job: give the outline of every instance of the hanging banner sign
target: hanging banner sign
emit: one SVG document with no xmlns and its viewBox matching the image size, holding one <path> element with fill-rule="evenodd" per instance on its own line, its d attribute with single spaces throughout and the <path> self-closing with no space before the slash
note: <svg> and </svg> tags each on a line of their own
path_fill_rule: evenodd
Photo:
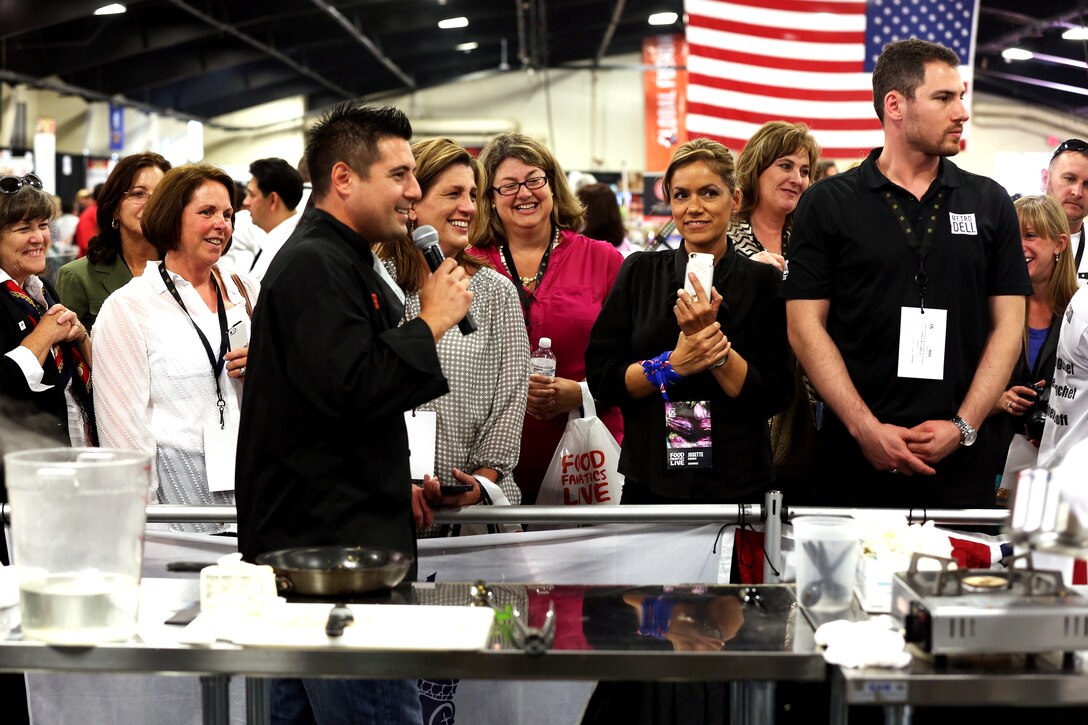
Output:
<svg viewBox="0 0 1088 725">
<path fill-rule="evenodd" d="M 644 84 L 646 131 L 646 160 L 645 171 L 650 172 L 664 172 L 676 147 L 688 140 L 686 126 L 688 73 L 687 68 L 687 43 L 682 34 L 647 37 L 643 42 L 643 64 L 650 68 L 644 71 Z"/>
<path fill-rule="evenodd" d="M 109 106 L 109 147 L 111 151 L 118 152 L 122 151 L 124 146 L 124 107 L 111 103 Z"/>
</svg>

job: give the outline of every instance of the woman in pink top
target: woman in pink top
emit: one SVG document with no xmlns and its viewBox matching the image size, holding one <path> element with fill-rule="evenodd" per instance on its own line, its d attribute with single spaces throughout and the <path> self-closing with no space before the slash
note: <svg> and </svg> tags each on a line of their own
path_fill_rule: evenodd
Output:
<svg viewBox="0 0 1088 725">
<path fill-rule="evenodd" d="M 531 375 L 519 463 L 514 476 L 523 492 L 523 503 L 534 503 L 547 468 L 564 429 L 568 412 L 581 406 L 580 381 L 585 380 L 585 352 L 591 328 L 611 287 L 624 257 L 611 245 L 576 233 L 583 223 L 584 208 L 568 187 L 564 173 L 549 150 L 535 140 L 520 134 L 503 134 L 493 139 L 479 156 L 484 172 L 474 250 L 512 280 L 522 302 L 531 350 L 536 350 L 541 337 L 550 337 L 557 362 L 556 378 Z M 598 408 L 598 415 L 618 440 L 622 443 L 622 420 L 619 408 Z"/>
</svg>

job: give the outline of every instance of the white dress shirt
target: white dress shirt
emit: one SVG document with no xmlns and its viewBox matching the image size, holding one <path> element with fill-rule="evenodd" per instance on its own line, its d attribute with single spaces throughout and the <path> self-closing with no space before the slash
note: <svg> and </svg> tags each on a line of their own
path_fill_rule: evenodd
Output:
<svg viewBox="0 0 1088 725">
<path fill-rule="evenodd" d="M 1081 231 L 1070 233 L 1070 249 L 1073 254 L 1077 271 L 1078 282 L 1082 287 L 1088 285 L 1088 256 L 1083 247 L 1085 240 L 1085 230 L 1082 223 Z"/>
<path fill-rule="evenodd" d="M 273 258 L 294 231 L 298 224 L 301 217 L 301 212 L 297 211 L 293 215 L 284 220 L 274 228 L 268 231 L 260 242 L 260 246 L 253 263 L 248 273 L 249 277 L 258 282 L 262 281 Z"/>
<path fill-rule="evenodd" d="M 249 210 L 237 210 L 232 218 L 233 226 L 230 249 L 222 255 L 218 267 L 240 273 L 248 273 L 253 264 L 256 253 L 260 248 L 265 236 L 265 232 L 254 224 Z"/>
<path fill-rule="evenodd" d="M 210 492 L 205 468 L 203 431 L 206 423 L 219 420 L 215 383 L 208 355 L 192 324 L 199 326 L 215 353 L 220 349 L 221 335 L 217 313 L 211 311 L 191 284 L 177 274 L 168 272 L 188 312 L 184 311 L 167 289 L 156 262 L 151 260 L 143 273 L 106 299 L 92 332 L 94 363 L 94 402 L 101 446 L 136 449 L 157 455 L 152 480 L 160 503 L 201 505 L 234 503 L 233 492 Z M 218 377 L 228 424 L 239 420 L 243 382 L 227 375 L 225 364 Z M 246 316 L 244 299 L 228 272 L 223 274 L 224 294 L 234 306 L 227 311 L 228 327 Z M 214 534 L 226 528 L 220 525 L 174 525 L 176 529 Z M 241 276 L 251 301 L 256 302 L 259 285 Z"/>
</svg>

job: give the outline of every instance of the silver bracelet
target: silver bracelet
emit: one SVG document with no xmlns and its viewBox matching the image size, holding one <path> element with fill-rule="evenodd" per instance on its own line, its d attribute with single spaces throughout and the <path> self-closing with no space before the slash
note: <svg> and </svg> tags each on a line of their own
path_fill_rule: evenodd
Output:
<svg viewBox="0 0 1088 725">
<path fill-rule="evenodd" d="M 715 369 L 721 367 L 727 363 L 731 353 L 730 349 L 720 360 L 707 367 L 710 369 Z"/>
</svg>

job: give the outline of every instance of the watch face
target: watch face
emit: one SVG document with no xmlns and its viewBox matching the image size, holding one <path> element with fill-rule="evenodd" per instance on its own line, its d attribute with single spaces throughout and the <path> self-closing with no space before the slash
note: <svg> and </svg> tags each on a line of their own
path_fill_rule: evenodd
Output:
<svg viewBox="0 0 1088 725">
<path fill-rule="evenodd" d="M 961 445 L 966 446 L 971 446 L 975 441 L 977 437 L 977 431 L 961 418 L 957 417 L 950 421 L 960 430 L 961 436 Z"/>
</svg>

